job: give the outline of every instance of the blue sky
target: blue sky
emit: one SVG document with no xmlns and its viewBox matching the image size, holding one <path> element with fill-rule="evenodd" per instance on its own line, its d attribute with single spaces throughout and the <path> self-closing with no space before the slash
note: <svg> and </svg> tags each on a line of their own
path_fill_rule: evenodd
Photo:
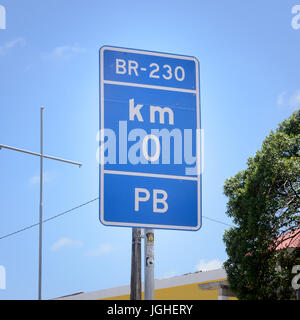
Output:
<svg viewBox="0 0 300 320">
<path fill-rule="evenodd" d="M 39 152 L 39 114 L 41 105 L 45 105 L 45 153 L 82 162 L 82 169 L 45 159 L 44 214 L 45 219 L 98 196 L 98 166 L 96 159 L 99 106 L 98 87 L 99 68 L 98 63 L 98 49 L 104 45 L 109 45 L 196 56 L 201 65 L 201 85 L 202 125 L 205 131 L 205 164 L 203 178 L 203 215 L 232 224 L 226 213 L 226 199 L 222 190 L 225 179 L 245 168 L 248 157 L 253 156 L 260 147 L 264 138 L 295 110 L 300 108 L 299 61 L 300 31 L 292 28 L 292 9 L 300 0 L 239 1 L 235 0 L 213 1 L 183 1 L 59 0 L 0 0 L 7 13 L 7 30 L 0 30 L 0 143 Z M 131 229 L 106 227 L 98 221 L 98 201 L 44 225 L 43 298 L 50 298 L 82 291 L 89 291 L 129 284 L 130 277 Z M 201 231 L 193 232 L 157 230 L 155 234 L 155 278 L 192 272 L 200 268 L 214 268 L 227 259 L 222 237 L 227 226 L 204 219 Z M 39 158 L 1 149 L 0 154 L 0 237 L 38 221 L 39 197 Z M 38 229 L 35 228 L 0 241 L 0 264 L 7 269 L 7 290 L 0 290 L 0 299 L 37 299 L 38 282 Z"/>
</svg>

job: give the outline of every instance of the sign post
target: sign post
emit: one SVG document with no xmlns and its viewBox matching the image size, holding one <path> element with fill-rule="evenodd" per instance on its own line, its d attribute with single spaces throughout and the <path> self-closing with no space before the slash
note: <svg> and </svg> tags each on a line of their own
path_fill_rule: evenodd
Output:
<svg viewBox="0 0 300 320">
<path fill-rule="evenodd" d="M 100 145 L 98 154 L 100 165 L 100 221 L 107 226 L 119 226 L 135 228 L 146 228 L 145 235 L 154 234 L 152 229 L 164 229 L 197 231 L 201 226 L 201 161 L 199 65 L 198 60 L 193 57 L 140 50 L 104 46 L 100 50 Z M 145 250 L 152 249 L 145 237 Z"/>
<path fill-rule="evenodd" d="M 145 274 L 144 289 L 144 296 L 145 300 L 154 300 L 154 230 L 152 229 L 145 229 L 144 234 L 144 245 L 145 243 L 144 250 L 145 255 L 144 253 L 145 258 L 144 265 Z"/>
<path fill-rule="evenodd" d="M 141 230 L 137 228 L 132 228 L 132 247 L 131 268 L 131 275 L 130 296 L 130 300 L 141 300 Z"/>
</svg>

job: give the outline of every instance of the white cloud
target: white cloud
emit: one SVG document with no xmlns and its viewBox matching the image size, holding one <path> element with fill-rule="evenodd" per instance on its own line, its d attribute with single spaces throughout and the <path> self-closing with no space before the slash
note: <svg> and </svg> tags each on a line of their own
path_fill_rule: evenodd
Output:
<svg viewBox="0 0 300 320">
<path fill-rule="evenodd" d="M 39 183 L 40 179 L 40 176 L 35 176 L 31 177 L 29 181 L 30 185 L 34 185 Z"/>
<path fill-rule="evenodd" d="M 51 248 L 52 251 L 57 251 L 62 248 L 65 247 L 81 248 L 83 245 L 81 241 L 69 239 L 70 238 L 61 238 L 52 245 Z"/>
<path fill-rule="evenodd" d="M 163 274 L 162 279 L 166 279 L 169 278 L 174 277 L 178 274 L 177 273 L 175 270 L 171 270 Z"/>
<path fill-rule="evenodd" d="M 289 93 L 285 91 L 280 94 L 277 98 L 277 104 L 280 106 L 294 110 L 300 109 L 300 90 L 296 90 L 295 92 L 289 94 Z"/>
<path fill-rule="evenodd" d="M 217 269 L 222 268 L 223 264 L 220 260 L 216 259 L 210 261 L 200 260 L 199 264 L 196 265 L 196 270 L 199 271 L 206 271 L 213 270 Z"/>
<path fill-rule="evenodd" d="M 24 46 L 26 43 L 24 39 L 22 38 L 18 38 L 9 42 L 6 42 L 4 45 L 0 46 L 0 55 L 4 55 L 8 53 L 9 50 L 17 46 Z"/>
<path fill-rule="evenodd" d="M 84 48 L 78 46 L 78 44 L 76 44 L 72 46 L 65 45 L 67 46 L 59 46 L 53 49 L 46 57 L 51 58 L 65 59 L 70 57 L 75 54 L 85 53 L 87 50 Z"/>
<path fill-rule="evenodd" d="M 50 182 L 53 178 L 53 174 L 49 172 L 44 172 L 43 175 L 43 182 L 46 183 Z M 40 175 L 34 175 L 36 176 L 32 176 L 29 180 L 29 184 L 32 185 L 39 184 L 40 180 Z"/>
<path fill-rule="evenodd" d="M 277 104 L 279 105 L 283 105 L 284 103 L 287 92 L 285 91 L 281 93 L 280 94 L 277 98 Z"/>
<path fill-rule="evenodd" d="M 109 253 L 113 251 L 113 249 L 112 245 L 108 244 L 101 244 L 97 247 L 99 248 L 88 250 L 86 253 L 87 257 L 88 256 L 94 257 Z"/>
<path fill-rule="evenodd" d="M 300 109 L 300 90 L 299 90 L 295 92 L 290 98 L 289 102 L 290 106 L 294 109 Z"/>
</svg>

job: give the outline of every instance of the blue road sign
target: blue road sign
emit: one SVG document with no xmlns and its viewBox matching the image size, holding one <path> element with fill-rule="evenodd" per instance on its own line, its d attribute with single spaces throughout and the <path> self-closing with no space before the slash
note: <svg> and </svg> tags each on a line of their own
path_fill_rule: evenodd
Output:
<svg viewBox="0 0 300 320">
<path fill-rule="evenodd" d="M 100 49 L 100 126 L 99 137 L 100 145 L 98 155 L 100 166 L 100 220 L 104 225 L 146 228 L 158 228 L 184 230 L 198 230 L 201 225 L 201 153 L 200 120 L 199 63 L 194 57 L 106 46 Z"/>
</svg>

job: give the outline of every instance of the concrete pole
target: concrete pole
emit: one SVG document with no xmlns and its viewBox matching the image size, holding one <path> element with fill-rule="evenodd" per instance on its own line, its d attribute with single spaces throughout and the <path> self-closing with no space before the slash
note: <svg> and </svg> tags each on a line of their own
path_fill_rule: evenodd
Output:
<svg viewBox="0 0 300 320">
<path fill-rule="evenodd" d="M 42 235 L 43 207 L 43 113 L 44 107 L 41 107 L 41 117 L 40 122 L 41 120 L 40 127 L 40 155 L 41 153 L 40 160 L 40 197 L 39 216 L 39 268 L 38 289 L 38 300 L 42 300 Z"/>
<path fill-rule="evenodd" d="M 131 269 L 131 283 L 130 300 L 141 300 L 141 230 L 137 228 L 132 228 L 132 248 Z"/>
<path fill-rule="evenodd" d="M 144 264 L 145 268 L 145 272 L 144 279 L 145 277 L 144 286 L 144 299 L 147 300 L 154 300 L 154 246 L 154 230 L 152 229 L 145 229 L 144 234 L 145 245 L 144 249 L 145 259 Z"/>
<path fill-rule="evenodd" d="M 41 300 L 42 298 L 42 243 L 43 211 L 43 162 L 44 158 L 58 161 L 71 164 L 77 165 L 81 168 L 82 164 L 74 161 L 64 159 L 51 156 L 44 155 L 43 134 L 43 115 L 44 107 L 42 106 L 40 110 L 40 153 L 30 151 L 9 146 L 0 144 L 0 149 L 6 149 L 36 156 L 40 156 L 40 193 L 39 216 L 39 255 L 38 278 L 38 299 Z"/>
</svg>

